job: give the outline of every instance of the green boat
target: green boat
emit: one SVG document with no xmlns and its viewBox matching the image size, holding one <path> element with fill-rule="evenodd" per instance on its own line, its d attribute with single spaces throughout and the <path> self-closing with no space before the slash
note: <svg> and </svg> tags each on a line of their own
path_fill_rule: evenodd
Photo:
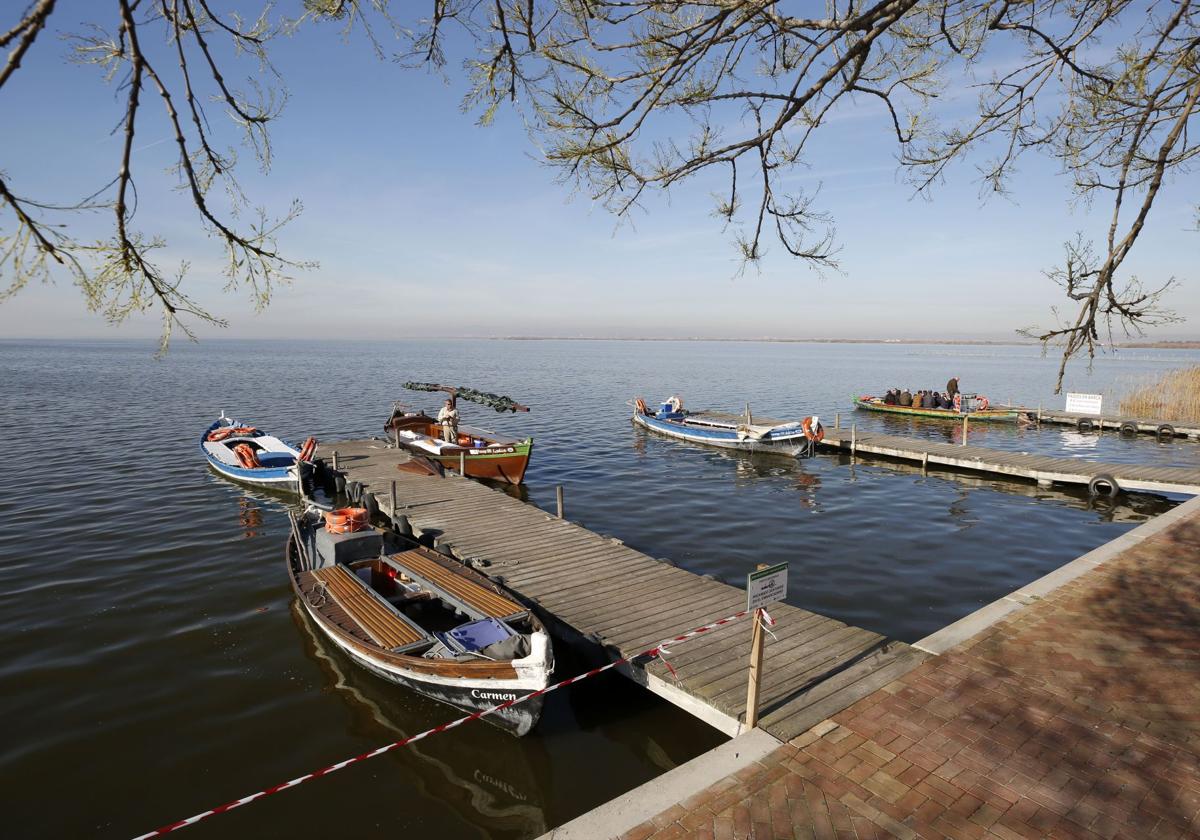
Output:
<svg viewBox="0 0 1200 840">
<path fill-rule="evenodd" d="M 854 398 L 855 407 L 861 409 L 917 417 L 956 420 L 968 417 L 972 420 L 989 421 L 1014 422 L 1024 410 L 1014 406 L 1003 406 L 989 407 L 985 398 L 968 395 L 964 401 L 972 407 L 965 411 L 950 409 L 924 408 L 886 404 L 881 397 L 865 395 Z M 978 401 L 982 401 L 983 408 L 974 408 Z"/>
</svg>

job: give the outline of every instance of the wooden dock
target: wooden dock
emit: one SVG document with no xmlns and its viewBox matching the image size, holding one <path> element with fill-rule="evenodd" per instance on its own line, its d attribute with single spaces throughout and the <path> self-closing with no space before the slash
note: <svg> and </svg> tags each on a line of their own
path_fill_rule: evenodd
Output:
<svg viewBox="0 0 1200 840">
<path fill-rule="evenodd" d="M 316 457 L 329 467 L 335 449 L 340 473 L 373 495 L 383 513 L 405 516 L 414 531 L 453 556 L 475 564 L 535 608 L 560 637 L 601 650 L 610 660 L 637 653 L 657 643 L 746 608 L 745 590 L 680 569 L 477 482 L 450 474 L 445 477 L 416 475 L 396 469 L 409 455 L 381 440 L 352 440 L 320 445 Z M 784 603 L 769 609 L 777 623 L 767 640 L 758 726 L 786 741 L 913 668 L 928 655 L 905 644 Z M 743 730 L 751 629 L 749 618 L 678 645 L 667 657 L 678 679 L 657 659 L 647 666 L 625 666 L 624 674 L 729 735 Z M 394 482 L 397 507 L 391 506 Z"/>
<path fill-rule="evenodd" d="M 1105 416 L 1074 412 L 1040 409 L 1036 412 L 1040 422 L 1074 426 L 1084 431 L 1092 431 L 1132 432 L 1135 428 L 1138 433 L 1155 435 L 1161 438 L 1184 437 L 1200 440 L 1200 426 L 1190 423 L 1165 420 L 1142 419 L 1122 416 Z"/>
<path fill-rule="evenodd" d="M 1036 481 L 1040 484 L 1080 484 L 1090 486 L 1095 479 L 1115 481 L 1118 489 L 1200 495 L 1200 468 L 1164 467 L 1109 463 L 1076 458 L 1045 456 L 914 438 L 834 428 L 827 430 L 821 445 L 858 454 L 877 455 L 925 465 L 937 465 Z"/>
</svg>

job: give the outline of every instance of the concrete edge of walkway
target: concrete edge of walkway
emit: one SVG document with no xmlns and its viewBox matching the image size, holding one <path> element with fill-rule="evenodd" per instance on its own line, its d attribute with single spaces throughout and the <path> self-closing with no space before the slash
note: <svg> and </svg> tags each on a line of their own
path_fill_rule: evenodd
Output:
<svg viewBox="0 0 1200 840">
<path fill-rule="evenodd" d="M 763 758 L 783 744 L 762 729 L 753 729 L 655 778 L 628 792 L 593 809 L 541 836 L 540 840 L 593 840 L 604 837 L 616 837 L 650 819 L 691 796 Z"/>
<path fill-rule="evenodd" d="M 1187 517 L 1200 508 L 1200 495 L 1110 541 L 1036 580 L 914 643 L 912 647 L 932 654 L 939 655 L 985 630 L 1014 612 L 1040 600 L 1064 585 Z"/>
</svg>

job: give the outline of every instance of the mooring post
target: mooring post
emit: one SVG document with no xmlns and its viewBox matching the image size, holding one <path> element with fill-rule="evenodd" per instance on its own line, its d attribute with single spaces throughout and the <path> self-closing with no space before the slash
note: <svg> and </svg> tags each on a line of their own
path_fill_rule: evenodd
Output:
<svg viewBox="0 0 1200 840">
<path fill-rule="evenodd" d="M 557 518 L 564 519 L 564 489 L 562 485 L 556 485 Z"/>
<path fill-rule="evenodd" d="M 1042 403 L 1039 402 L 1038 410 L 1037 415 L 1037 421 L 1039 425 L 1042 421 L 1042 417 L 1043 411 Z"/>
<path fill-rule="evenodd" d="M 856 423 L 851 425 L 851 454 L 853 457 L 856 453 Z"/>
<path fill-rule="evenodd" d="M 758 715 L 758 702 L 761 678 L 764 647 L 764 638 L 762 608 L 756 608 L 752 615 L 753 624 L 752 631 L 746 712 L 746 726 L 747 730 L 756 728 Z M 757 570 L 768 568 L 769 564 L 757 564 Z"/>
<path fill-rule="evenodd" d="M 391 483 L 391 508 L 390 515 L 395 516 L 398 508 L 397 495 L 397 483 L 394 479 Z"/>
<path fill-rule="evenodd" d="M 927 474 L 928 465 L 929 459 L 929 452 L 924 452 L 922 456 L 922 475 Z"/>
<path fill-rule="evenodd" d="M 334 471 L 337 472 L 339 471 L 338 462 L 338 454 L 339 454 L 337 450 L 333 450 L 332 455 L 332 466 Z"/>
<path fill-rule="evenodd" d="M 462 477 L 466 478 L 465 465 L 465 449 L 460 451 L 459 466 L 459 472 Z"/>
<path fill-rule="evenodd" d="M 967 446 L 968 424 L 968 416 L 964 414 L 963 418 L 962 435 L 962 441 L 961 446 Z"/>
<path fill-rule="evenodd" d="M 395 445 L 398 450 L 400 447 L 400 437 L 399 430 L 398 426 L 393 426 Z"/>
<path fill-rule="evenodd" d="M 840 430 L 840 412 L 835 413 L 835 428 Z"/>
</svg>

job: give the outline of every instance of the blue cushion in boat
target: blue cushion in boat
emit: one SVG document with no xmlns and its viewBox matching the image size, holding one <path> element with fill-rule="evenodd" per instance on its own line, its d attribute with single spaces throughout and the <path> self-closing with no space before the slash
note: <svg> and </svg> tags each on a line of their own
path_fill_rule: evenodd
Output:
<svg viewBox="0 0 1200 840">
<path fill-rule="evenodd" d="M 461 625 L 442 634 L 435 634 L 450 646 L 466 652 L 478 651 L 515 634 L 510 628 L 502 622 L 494 618 L 487 618 Z"/>
</svg>

